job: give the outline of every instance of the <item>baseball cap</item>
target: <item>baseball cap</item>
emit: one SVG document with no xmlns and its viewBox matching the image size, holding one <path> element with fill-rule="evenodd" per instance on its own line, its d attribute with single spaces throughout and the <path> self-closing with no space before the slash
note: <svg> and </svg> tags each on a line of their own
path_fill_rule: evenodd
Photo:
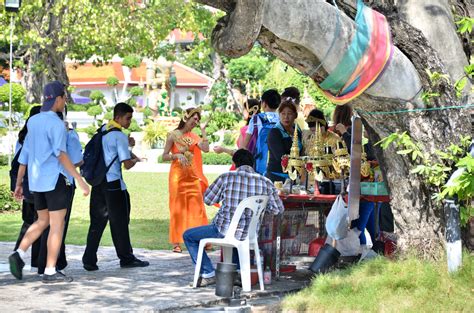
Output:
<svg viewBox="0 0 474 313">
<path fill-rule="evenodd" d="M 57 97 L 59 96 L 63 96 L 65 91 L 65 85 L 58 81 L 54 81 L 45 85 L 43 92 L 43 104 L 41 108 L 41 112 L 50 111 L 54 104 Z"/>
</svg>

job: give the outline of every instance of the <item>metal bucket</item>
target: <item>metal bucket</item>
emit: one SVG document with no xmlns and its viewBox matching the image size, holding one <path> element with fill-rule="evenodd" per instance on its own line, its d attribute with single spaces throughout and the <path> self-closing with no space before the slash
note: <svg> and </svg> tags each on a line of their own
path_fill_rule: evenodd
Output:
<svg viewBox="0 0 474 313">
<path fill-rule="evenodd" d="M 233 297 L 233 289 L 235 276 L 237 272 L 237 265 L 232 263 L 217 263 L 216 272 L 216 288 L 215 295 L 222 297 Z"/>
</svg>

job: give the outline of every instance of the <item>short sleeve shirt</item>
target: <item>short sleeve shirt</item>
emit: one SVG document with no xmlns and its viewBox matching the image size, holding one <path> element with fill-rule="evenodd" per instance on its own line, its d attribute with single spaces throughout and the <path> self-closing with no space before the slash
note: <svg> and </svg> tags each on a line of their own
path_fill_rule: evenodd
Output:
<svg viewBox="0 0 474 313">
<path fill-rule="evenodd" d="M 67 152 L 66 145 L 66 139 L 67 135 L 65 126 L 62 120 L 61 120 L 54 111 L 42 112 L 30 118 L 27 125 L 28 129 L 28 133 L 25 139 L 19 158 L 19 164 L 28 165 L 28 177 L 30 190 L 34 192 L 46 192 L 54 190 L 59 176 L 62 170 L 62 168 L 58 158 L 61 152 Z"/>
<path fill-rule="evenodd" d="M 264 112 L 265 115 L 270 123 L 272 123 L 277 124 L 279 121 L 279 114 L 276 112 Z M 255 118 L 252 118 L 249 123 L 246 134 L 252 134 L 254 130 L 255 124 L 254 122 Z M 256 118 L 257 122 L 256 123 L 258 131 L 258 133 L 259 135 L 263 125 L 260 118 Z"/>
<path fill-rule="evenodd" d="M 76 164 L 81 162 L 83 160 L 82 147 L 77 132 L 74 130 L 68 130 L 67 133 L 66 147 L 67 153 L 70 159 L 72 164 Z M 66 175 L 66 177 L 70 183 L 73 183 L 74 179 L 64 168 L 62 168 L 62 172 L 65 177 Z"/>
<path fill-rule="evenodd" d="M 107 167 L 117 156 L 117 158 L 110 167 L 109 171 L 108 171 L 106 176 L 107 182 L 111 182 L 116 180 L 120 180 L 121 184 L 121 189 L 126 191 L 126 186 L 123 180 L 121 169 L 121 164 L 123 161 L 131 159 L 131 154 L 128 148 L 128 139 L 127 135 L 120 131 L 111 131 L 105 135 L 102 140 L 103 145 L 104 159 Z"/>
</svg>

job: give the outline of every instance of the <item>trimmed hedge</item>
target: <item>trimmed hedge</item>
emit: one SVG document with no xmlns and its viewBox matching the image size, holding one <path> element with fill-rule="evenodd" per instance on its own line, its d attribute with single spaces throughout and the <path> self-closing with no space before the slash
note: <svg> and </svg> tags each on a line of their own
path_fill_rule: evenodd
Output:
<svg viewBox="0 0 474 313">
<path fill-rule="evenodd" d="M 0 212 L 5 211 L 17 211 L 21 210 L 21 203 L 17 201 L 14 199 L 10 190 L 9 186 L 8 186 L 4 184 L 0 184 Z"/>
<path fill-rule="evenodd" d="M 203 153 L 203 164 L 208 165 L 229 165 L 229 167 L 232 163 L 232 157 L 229 155 L 225 153 L 218 154 L 213 152 L 208 152 L 210 153 Z"/>
</svg>

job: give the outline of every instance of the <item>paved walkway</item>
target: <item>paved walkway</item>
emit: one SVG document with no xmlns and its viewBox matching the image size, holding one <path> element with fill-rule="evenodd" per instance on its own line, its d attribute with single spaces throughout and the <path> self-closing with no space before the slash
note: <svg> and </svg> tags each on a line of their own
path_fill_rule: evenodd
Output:
<svg viewBox="0 0 474 313">
<path fill-rule="evenodd" d="M 101 247 L 98 252 L 100 270 L 95 272 L 88 272 L 82 269 L 81 257 L 84 250 L 83 246 L 67 246 L 67 252 L 69 265 L 66 270 L 68 274 L 74 277 L 74 282 L 68 284 L 46 285 L 42 283 L 38 275 L 25 267 L 23 280 L 18 281 L 9 273 L 7 259 L 13 248 L 13 243 L 0 242 L 0 312 L 43 310 L 93 311 L 102 310 L 136 310 L 140 311 L 149 310 L 176 310 L 185 309 L 191 311 L 193 307 L 222 304 L 222 298 L 213 295 L 216 290 L 212 287 L 193 289 L 187 285 L 192 281 L 194 268 L 187 253 L 178 254 L 167 251 L 137 249 L 133 250 L 137 256 L 150 262 L 150 266 L 142 269 L 121 269 L 113 247 Z M 249 298 L 277 296 L 289 292 L 299 290 L 308 283 L 308 274 L 299 271 L 291 277 L 285 277 L 278 281 L 273 281 L 272 285 L 267 286 L 264 292 L 257 291 L 258 285 L 254 286 L 254 291 L 241 296 Z M 211 255 L 215 261 L 218 257 L 219 253 L 214 251 Z"/>
</svg>

